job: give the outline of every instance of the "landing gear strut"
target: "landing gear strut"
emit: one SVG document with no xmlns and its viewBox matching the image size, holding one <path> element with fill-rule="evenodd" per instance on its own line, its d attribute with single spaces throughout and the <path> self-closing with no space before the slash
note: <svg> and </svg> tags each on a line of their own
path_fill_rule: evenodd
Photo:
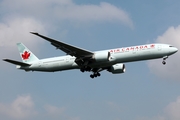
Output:
<svg viewBox="0 0 180 120">
<path fill-rule="evenodd" d="M 91 68 L 88 66 L 84 66 L 80 68 L 80 71 L 83 72 L 87 71 L 91 71 Z"/>
</svg>

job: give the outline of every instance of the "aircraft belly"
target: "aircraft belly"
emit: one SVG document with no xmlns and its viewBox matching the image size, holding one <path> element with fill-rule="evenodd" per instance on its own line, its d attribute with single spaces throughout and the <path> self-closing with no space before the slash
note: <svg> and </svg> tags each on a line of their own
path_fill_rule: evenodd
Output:
<svg viewBox="0 0 180 120">
<path fill-rule="evenodd" d="M 115 62 L 108 61 L 106 62 L 97 62 L 89 65 L 90 67 L 95 68 L 103 68 L 108 67 L 115 64 Z"/>
<path fill-rule="evenodd" d="M 46 70 L 49 71 L 49 70 L 52 71 L 59 71 L 71 69 L 76 69 L 72 66 L 73 62 L 68 62 L 64 61 L 62 62 L 58 62 L 54 64 L 50 64 L 46 66 Z"/>
<path fill-rule="evenodd" d="M 65 61 L 61 61 L 61 62 L 46 63 L 42 63 L 37 65 L 33 65 L 28 68 L 26 68 L 26 70 L 39 71 L 51 72 L 58 71 L 66 70 L 71 69 L 76 69 L 77 67 L 78 66 L 73 64 L 74 62 L 67 61 L 69 62 Z"/>
</svg>

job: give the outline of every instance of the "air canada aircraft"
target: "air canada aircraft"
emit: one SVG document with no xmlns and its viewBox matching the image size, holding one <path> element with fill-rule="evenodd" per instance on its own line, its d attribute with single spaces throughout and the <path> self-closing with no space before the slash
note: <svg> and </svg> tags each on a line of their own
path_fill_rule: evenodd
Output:
<svg viewBox="0 0 180 120">
<path fill-rule="evenodd" d="M 43 59 L 39 59 L 22 43 L 17 43 L 17 46 L 20 53 L 21 59 L 22 57 L 22 62 L 17 61 L 9 59 L 3 59 L 4 61 L 17 65 L 16 67 L 17 69 L 21 69 L 27 71 L 36 71 L 51 72 L 67 70 L 74 69 L 80 69 L 81 72 L 91 72 L 93 73 L 89 76 L 92 78 L 97 77 L 101 75 L 100 72 L 104 70 L 106 70 L 114 74 L 118 74 L 126 72 L 125 71 L 125 64 L 123 63 L 130 62 L 146 60 L 162 58 L 162 64 L 166 65 L 166 59 L 171 55 L 177 52 L 179 50 L 175 47 L 167 44 L 161 44 L 157 43 L 141 45 L 119 48 L 112 49 L 100 51 L 96 51 L 94 52 L 87 50 L 59 41 L 49 38 L 38 33 L 32 32 L 31 33 L 40 37 L 51 43 L 51 45 L 52 45 L 66 53 L 67 55 L 63 56 Z"/>
</svg>

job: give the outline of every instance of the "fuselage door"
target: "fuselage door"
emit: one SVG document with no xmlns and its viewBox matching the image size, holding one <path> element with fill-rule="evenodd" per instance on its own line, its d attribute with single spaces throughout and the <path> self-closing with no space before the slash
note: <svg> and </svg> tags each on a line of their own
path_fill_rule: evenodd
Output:
<svg viewBox="0 0 180 120">
<path fill-rule="evenodd" d="M 134 48 L 134 49 L 132 53 L 134 54 L 132 55 L 137 55 L 138 51 L 139 51 L 139 47 L 137 46 L 135 47 Z"/>
<path fill-rule="evenodd" d="M 162 49 L 162 45 L 158 45 L 158 51 L 161 51 Z"/>
<path fill-rule="evenodd" d="M 38 67 L 42 67 L 42 63 L 43 65 L 42 61 L 39 61 L 38 63 Z"/>
<path fill-rule="evenodd" d="M 68 55 L 65 60 L 66 60 L 66 64 L 67 63 L 70 61 L 70 57 Z"/>
</svg>

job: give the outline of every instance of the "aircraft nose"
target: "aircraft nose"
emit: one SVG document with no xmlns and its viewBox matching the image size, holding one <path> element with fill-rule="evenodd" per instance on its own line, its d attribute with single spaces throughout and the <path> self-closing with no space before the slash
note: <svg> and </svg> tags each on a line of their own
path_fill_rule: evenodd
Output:
<svg viewBox="0 0 180 120">
<path fill-rule="evenodd" d="M 175 46 L 175 52 L 179 51 L 178 50 Z"/>
<path fill-rule="evenodd" d="M 179 50 L 175 47 L 172 47 L 170 51 L 170 53 L 174 54 L 175 53 Z"/>
</svg>

